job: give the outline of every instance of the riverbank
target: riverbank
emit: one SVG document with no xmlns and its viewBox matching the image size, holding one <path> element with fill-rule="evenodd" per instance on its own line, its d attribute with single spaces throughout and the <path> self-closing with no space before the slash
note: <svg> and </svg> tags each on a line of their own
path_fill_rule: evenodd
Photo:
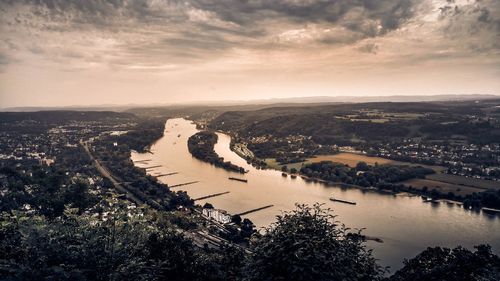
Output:
<svg viewBox="0 0 500 281">
<path fill-rule="evenodd" d="M 465 210 L 470 210 L 481 211 L 491 215 L 500 215 L 500 209 L 495 208 L 483 207 L 475 207 L 475 208 L 465 204 L 463 200 L 462 201 L 449 199 L 445 197 L 432 197 L 432 192 L 424 192 L 420 190 L 415 190 L 410 188 L 389 189 L 382 189 L 371 186 L 369 187 L 364 187 L 359 185 L 351 184 L 335 181 L 328 181 L 317 178 L 307 176 L 303 174 L 298 173 L 282 172 L 283 175 L 290 176 L 291 178 L 295 178 L 299 176 L 306 181 L 324 184 L 326 186 L 334 186 L 344 188 L 350 188 L 364 190 L 362 191 L 375 192 L 381 194 L 397 196 L 404 196 L 411 197 L 418 196 L 422 198 L 424 202 L 453 204 L 461 207 Z M 428 199 L 429 196 L 432 199 Z"/>
<path fill-rule="evenodd" d="M 200 160 L 211 164 L 229 171 L 241 173 L 246 173 L 244 168 L 231 163 L 230 161 L 224 161 L 224 158 L 219 156 L 214 150 L 214 147 L 217 142 L 218 138 L 214 132 L 208 131 L 201 131 L 189 137 L 188 142 L 188 148 L 191 155 Z"/>
</svg>

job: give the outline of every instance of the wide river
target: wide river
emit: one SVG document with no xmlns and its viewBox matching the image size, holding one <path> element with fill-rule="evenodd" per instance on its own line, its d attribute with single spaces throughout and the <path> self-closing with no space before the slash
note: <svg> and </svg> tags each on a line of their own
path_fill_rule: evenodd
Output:
<svg viewBox="0 0 500 281">
<path fill-rule="evenodd" d="M 376 192 L 366 192 L 356 189 L 343 189 L 305 181 L 299 177 L 295 179 L 282 177 L 281 172 L 273 170 L 259 170 L 246 163 L 246 161 L 230 150 L 230 136 L 218 132 L 218 142 L 215 147 L 216 152 L 226 160 L 243 167 L 250 172 L 244 175 L 226 171 L 191 157 L 187 147 L 187 139 L 198 131 L 191 121 L 179 118 L 167 120 L 164 136 L 151 147 L 151 153 L 132 153 L 132 158 L 135 162 L 143 160 L 151 160 L 135 164 L 140 167 L 162 165 L 149 171 L 153 175 L 176 172 L 179 174 L 158 178 L 170 186 L 199 180 L 198 183 L 177 187 L 172 190 L 185 190 L 193 199 L 211 194 L 229 191 L 227 194 L 195 202 L 201 204 L 209 202 L 216 207 L 234 214 L 272 204 L 274 207 L 246 215 L 258 227 L 268 226 L 275 220 L 275 216 L 284 211 L 292 209 L 296 203 L 312 204 L 318 202 L 333 210 L 334 214 L 338 215 L 337 219 L 350 228 L 365 228 L 363 233 L 368 236 L 381 238 L 383 243 L 369 241 L 368 245 L 383 266 L 390 266 L 392 271 L 400 268 L 404 258 L 410 258 L 430 246 L 443 246 L 452 247 L 460 245 L 470 248 L 477 244 L 486 243 L 490 244 L 496 253 L 500 253 L 500 216 L 493 216 L 477 212 L 467 211 L 460 207 L 443 203 L 439 204 L 423 203 L 421 198 L 380 194 Z M 357 202 L 357 206 L 328 201 L 331 196 Z M 248 178 L 248 183 L 229 180 L 229 176 Z"/>
</svg>

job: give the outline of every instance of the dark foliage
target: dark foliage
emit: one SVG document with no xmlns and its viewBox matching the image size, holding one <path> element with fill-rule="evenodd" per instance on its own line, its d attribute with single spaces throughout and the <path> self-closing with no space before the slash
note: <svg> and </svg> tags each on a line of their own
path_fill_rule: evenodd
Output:
<svg viewBox="0 0 500 281">
<path fill-rule="evenodd" d="M 335 217 L 318 205 L 312 207 L 298 205 L 296 210 L 277 217 L 277 222 L 271 227 L 266 229 L 266 233 L 255 242 L 246 273 L 246 280 L 375 280 L 379 279 L 383 271 L 376 263 L 370 251 L 366 249 L 364 243 L 355 235 L 350 235 L 346 229 L 335 221 Z"/>
<path fill-rule="evenodd" d="M 365 187 L 382 185 L 388 183 L 394 183 L 414 178 L 423 178 L 425 175 L 434 173 L 433 169 L 417 166 L 406 166 L 382 165 L 370 166 L 363 162 L 359 162 L 356 168 L 350 168 L 342 164 L 329 161 L 320 161 L 322 162 L 308 164 L 301 168 L 300 172 L 309 177 L 320 179 L 331 182 L 339 182 L 357 185 Z"/>
<path fill-rule="evenodd" d="M 490 247 L 485 245 L 475 246 L 476 250 L 473 252 L 465 248 L 459 247 L 452 249 L 437 247 L 427 249 L 415 257 L 404 262 L 404 267 L 395 273 L 389 280 L 394 281 L 418 281 L 422 280 L 433 281 L 494 281 L 500 279 L 500 258 L 492 253 Z"/>
<path fill-rule="evenodd" d="M 195 134 L 188 139 L 188 148 L 190 153 L 196 158 L 209 163 L 217 167 L 220 167 L 227 170 L 241 173 L 245 172 L 244 168 L 235 165 L 228 161 L 224 161 L 224 158 L 218 156 L 218 154 L 214 151 L 214 147 L 217 142 L 218 136 L 214 132 L 206 131 L 202 131 Z"/>
<path fill-rule="evenodd" d="M 116 207 L 104 221 L 86 216 L 77 216 L 68 212 L 62 217 L 49 223 L 41 217 L 26 217 L 21 214 L 14 216 L 3 215 L 0 219 L 0 280 L 187 280 L 240 280 L 243 257 L 242 251 L 235 248 L 224 248 L 220 250 L 205 250 L 198 248 L 171 227 L 166 228 L 158 224 L 156 218 L 162 215 L 152 212 L 144 216 Z"/>
<path fill-rule="evenodd" d="M 94 205 L 98 200 L 97 196 L 88 193 L 88 184 L 80 180 L 72 180 L 65 175 L 63 171 L 52 167 L 35 167 L 31 175 L 27 175 L 9 167 L 1 167 L 0 172 L 4 177 L 0 184 L 0 186 L 6 190 L 0 194 L 0 212 L 9 212 L 27 207 L 28 205 L 28 210 L 52 219 L 62 215 L 66 205 L 77 209 L 80 214 L 87 208 Z"/>
</svg>

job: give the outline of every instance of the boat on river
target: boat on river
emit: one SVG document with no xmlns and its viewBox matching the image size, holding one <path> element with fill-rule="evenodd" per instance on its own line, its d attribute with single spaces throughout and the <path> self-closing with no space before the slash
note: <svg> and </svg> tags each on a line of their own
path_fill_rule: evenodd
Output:
<svg viewBox="0 0 500 281">
<path fill-rule="evenodd" d="M 346 203 L 347 204 L 356 205 L 356 202 L 350 201 L 339 199 L 332 197 L 329 198 L 329 199 L 334 202 Z"/>
<path fill-rule="evenodd" d="M 243 179 L 234 177 L 229 177 L 230 180 L 240 181 L 241 182 L 245 182 L 245 183 L 249 181 L 247 179 Z"/>
</svg>

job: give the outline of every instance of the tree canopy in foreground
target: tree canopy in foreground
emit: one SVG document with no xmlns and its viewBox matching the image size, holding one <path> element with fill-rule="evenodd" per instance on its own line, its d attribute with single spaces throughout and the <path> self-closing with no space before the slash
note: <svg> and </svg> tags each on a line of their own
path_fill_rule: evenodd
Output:
<svg viewBox="0 0 500 281">
<path fill-rule="evenodd" d="M 172 223 L 169 212 L 147 209 L 129 209 L 118 202 L 106 206 L 97 216 L 68 209 L 59 217 L 50 220 L 41 215 L 30 215 L 20 211 L 4 212 L 0 217 L 0 280 L 246 280 L 344 280 L 348 281 L 381 280 L 395 281 L 410 280 L 434 280 L 447 281 L 476 280 L 487 281 L 500 280 L 500 258 L 492 253 L 490 246 L 477 246 L 475 252 L 459 247 L 452 250 L 438 247 L 429 248 L 414 258 L 404 262 L 404 267 L 389 277 L 367 248 L 359 232 L 352 232 L 336 221 L 329 209 L 322 209 L 320 205 L 308 206 L 298 204 L 296 209 L 277 217 L 277 221 L 252 241 L 249 254 L 239 248 L 229 246 L 218 249 L 201 248 L 196 246 Z"/>
<path fill-rule="evenodd" d="M 360 235 L 354 234 L 335 220 L 335 216 L 327 209 L 323 209 L 317 204 L 312 207 L 298 204 L 296 209 L 277 217 L 277 221 L 270 227 L 266 229 L 266 233 L 255 243 L 248 267 L 249 280 L 378 280 L 384 271 L 377 263 L 370 250 L 366 249 Z"/>
</svg>

